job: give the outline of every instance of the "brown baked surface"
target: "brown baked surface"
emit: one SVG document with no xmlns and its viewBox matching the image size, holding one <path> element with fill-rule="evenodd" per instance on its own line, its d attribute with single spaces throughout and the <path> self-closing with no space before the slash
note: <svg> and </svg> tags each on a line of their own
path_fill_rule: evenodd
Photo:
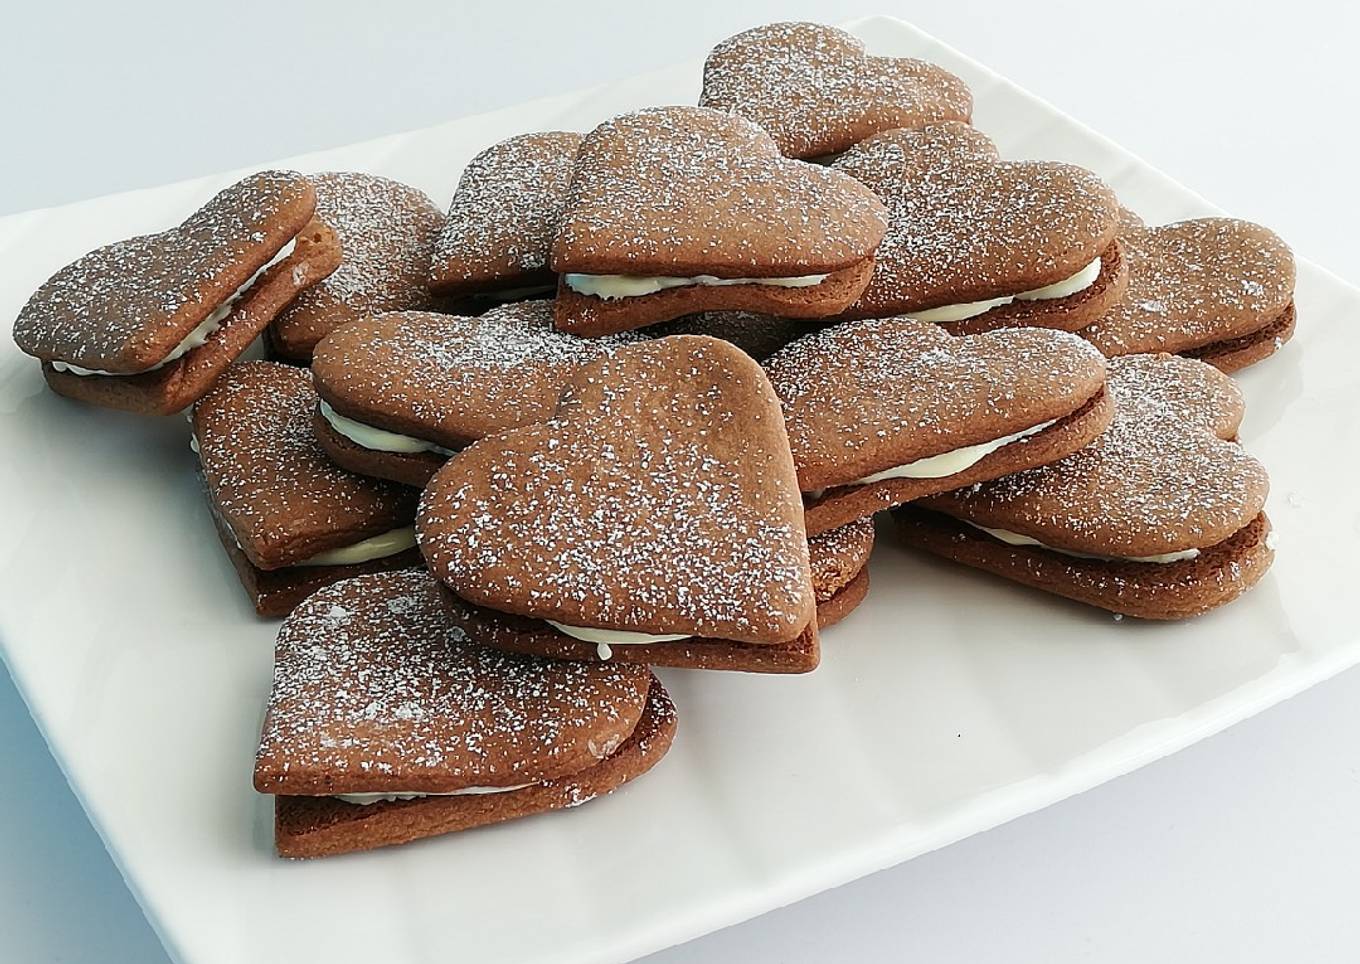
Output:
<svg viewBox="0 0 1360 964">
<path fill-rule="evenodd" d="M 357 475 L 334 465 L 316 441 L 311 418 L 318 401 L 308 370 L 273 362 L 249 361 L 232 365 L 193 409 L 192 421 L 208 496 L 216 515 L 228 526 L 252 565 L 262 569 L 277 569 L 412 523 L 417 495 L 410 488 Z"/>
<path fill-rule="evenodd" d="M 782 158 L 774 141 L 754 123 L 729 114 L 698 107 L 655 107 L 610 119 L 585 137 L 578 152 L 564 217 L 552 249 L 551 266 L 558 273 L 741 277 L 793 276 L 839 272 L 870 258 L 885 229 L 885 211 L 873 192 L 839 172 Z"/>
<path fill-rule="evenodd" d="M 336 465 L 359 475 L 396 482 L 421 490 L 447 460 L 447 456 L 437 452 L 398 453 L 375 450 L 359 445 L 335 430 L 318 410 L 313 414 L 312 425 L 319 446 Z"/>
<path fill-rule="evenodd" d="M 854 176 L 874 190 L 888 207 L 888 230 L 876 254 L 876 272 L 857 304 L 844 313 L 846 318 L 892 316 L 947 305 L 981 301 L 1040 288 L 1072 276 L 1108 250 L 1118 231 L 1119 206 L 1111 189 L 1088 170 L 1059 162 L 1001 161 L 991 140 L 963 123 L 941 123 L 913 130 L 886 131 L 856 145 L 835 161 L 833 167 Z"/>
<path fill-rule="evenodd" d="M 1090 441 L 1108 423 L 1109 408 L 1099 400 L 1105 377 L 1105 360 L 1074 334 L 1038 329 L 1014 329 L 954 338 L 935 325 L 899 317 L 844 323 L 794 341 L 764 364 L 782 404 L 791 448 L 803 493 L 829 490 L 809 505 L 808 532 L 818 533 L 908 499 L 989 478 L 1068 454 Z M 892 479 L 866 486 L 850 486 L 858 480 L 893 467 L 1020 432 L 1053 419 L 1059 424 L 993 452 L 965 472 L 941 479 Z"/>
<path fill-rule="evenodd" d="M 157 363 L 291 240 L 312 219 L 316 194 L 300 174 L 287 171 L 262 171 L 225 188 L 179 225 L 159 233 L 131 238 L 98 248 L 57 272 L 30 298 L 14 324 L 14 340 L 23 351 L 44 361 L 59 360 L 92 370 L 137 373 Z"/>
<path fill-rule="evenodd" d="M 604 662 L 702 670 L 776 674 L 800 674 L 814 671 L 820 663 L 820 639 L 815 608 L 813 618 L 794 639 L 778 644 L 754 644 L 725 639 L 696 637 L 682 640 L 647 644 L 611 645 L 610 659 L 601 661 L 599 645 L 565 635 L 541 620 L 476 606 L 448 591 L 444 598 L 452 621 L 482 644 L 507 651 L 587 663 Z"/>
<path fill-rule="evenodd" d="M 1279 322 L 1292 303 L 1296 273 L 1292 251 L 1276 234 L 1258 224 L 1227 218 L 1201 218 L 1148 228 L 1131 215 L 1121 228 L 1120 240 L 1131 270 L 1127 297 L 1094 321 L 1082 334 L 1108 355 L 1164 351 L 1181 354 L 1256 335 Z"/>
<path fill-rule="evenodd" d="M 312 369 L 317 392 L 340 414 L 376 427 L 458 449 L 488 435 L 546 420 L 552 415 L 564 388 L 582 367 L 635 340 L 635 335 L 586 340 L 554 329 L 551 301 L 530 301 L 499 306 L 477 317 L 415 312 L 383 314 L 347 325 L 327 336 L 317 348 Z"/>
<path fill-rule="evenodd" d="M 948 120 L 969 121 L 972 97 L 964 82 L 936 65 L 916 59 L 868 56 L 861 40 L 839 29 L 818 24 L 785 22 L 763 25 L 728 38 L 712 50 L 705 64 L 700 104 L 746 117 L 767 129 L 787 157 L 812 158 L 839 153 L 878 131 Z"/>
<path fill-rule="evenodd" d="M 420 310 L 435 308 L 435 300 L 427 285 L 427 273 L 436 234 L 444 223 L 443 214 L 427 195 L 417 189 L 389 179 L 361 172 L 329 172 L 307 176 L 316 191 L 316 216 L 334 228 L 344 251 L 340 266 L 321 283 L 300 294 L 271 322 L 270 341 L 275 353 L 300 362 L 309 359 L 317 342 L 327 333 L 352 320 L 385 311 Z"/>
<path fill-rule="evenodd" d="M 921 505 L 973 523 L 1016 532 L 1057 548 L 1106 556 L 1141 557 L 1215 546 L 1243 528 L 1262 511 L 1269 486 L 1265 468 L 1235 441 L 1244 409 L 1242 394 L 1232 380 L 1210 365 L 1191 359 L 1166 354 L 1121 356 L 1110 360 L 1107 388 L 1116 408 L 1110 427 L 1091 444 L 1067 458 L 976 486 L 926 498 Z"/>
<path fill-rule="evenodd" d="M 340 262 L 340 246 L 333 231 L 324 223 L 314 219 L 296 237 L 294 252 L 264 272 L 240 297 L 216 330 L 209 334 L 203 344 L 156 370 L 134 375 L 82 375 L 58 371 L 47 361 L 42 366 L 44 377 L 53 391 L 73 399 L 147 415 L 165 415 L 180 412 L 205 394 L 225 370 L 249 347 L 270 322 L 292 299 L 330 274 Z"/>
<path fill-rule="evenodd" d="M 905 505 L 893 511 L 900 535 L 908 544 L 943 557 L 1040 590 L 1123 615 L 1147 619 L 1172 620 L 1196 616 L 1230 602 L 1257 583 L 1271 565 L 1274 554 L 1269 541 L 1270 526 L 1265 514 L 1259 514 L 1243 528 L 1192 559 L 1163 564 L 1074 558 L 1040 548 L 1007 545 L 974 528 L 943 514 Z"/>
<path fill-rule="evenodd" d="M 702 336 L 677 336 L 627 345 L 579 370 L 550 421 L 489 437 L 469 446 L 437 472 L 422 496 L 416 524 L 422 551 L 435 574 L 466 600 L 490 609 L 575 625 L 657 634 L 685 634 L 769 645 L 793 640 L 813 619 L 814 606 L 800 496 L 778 400 L 759 365 L 729 343 Z"/>
<path fill-rule="evenodd" d="M 608 758 L 571 776 L 500 794 L 425 798 L 357 806 L 329 797 L 278 796 L 275 802 L 276 849 L 281 856 L 296 858 L 320 857 L 393 845 L 555 810 L 568 809 L 610 793 L 651 769 L 668 752 L 678 723 L 674 706 L 659 681 L 652 677 L 644 712 L 632 734 Z"/>
<path fill-rule="evenodd" d="M 832 488 L 817 497 L 808 497 L 805 502 L 805 524 L 810 537 L 891 507 L 931 496 L 956 487 L 977 485 L 1037 466 L 1043 466 L 1075 453 L 1099 438 L 1111 423 L 1116 409 L 1108 393 L 1102 390 L 1082 408 L 1040 432 L 990 453 L 965 471 L 938 479 L 889 479 L 867 484 Z"/>
<path fill-rule="evenodd" d="M 1004 328 L 1037 327 L 1079 332 L 1126 298 L 1129 269 L 1120 244 L 1117 238 L 1101 253 L 1101 271 L 1091 285 L 1066 297 L 1034 300 L 1017 300 L 990 309 L 982 314 L 957 322 L 940 323 L 946 330 L 955 335 L 972 334 Z"/>
<path fill-rule="evenodd" d="M 821 318 L 836 314 L 854 301 L 872 273 L 874 263 L 871 258 L 832 274 L 818 285 L 800 288 L 753 284 L 725 286 L 687 286 L 668 289 L 651 294 L 610 300 L 575 292 L 560 281 L 554 306 L 557 328 L 577 335 L 592 337 L 627 331 L 704 312 L 737 311 L 761 313 L 790 318 Z"/>
<path fill-rule="evenodd" d="M 869 568 L 866 564 L 846 585 L 827 600 L 819 602 L 817 608 L 817 619 L 819 630 L 826 630 L 843 620 L 861 604 L 867 596 L 870 586 Z"/>
<path fill-rule="evenodd" d="M 1296 310 L 1292 300 L 1277 319 L 1262 329 L 1247 335 L 1186 350 L 1181 354 L 1210 363 L 1223 372 L 1231 374 L 1274 354 L 1293 337 L 1296 327 Z"/>
<path fill-rule="evenodd" d="M 873 549 L 875 533 L 873 519 L 865 517 L 809 538 L 809 556 L 814 590 L 819 607 L 849 585 L 865 568 Z"/>
<path fill-rule="evenodd" d="M 357 576 L 424 566 L 417 549 L 413 548 L 391 556 L 358 564 L 330 566 L 293 566 L 270 570 L 262 570 L 251 563 L 221 519 L 214 512 L 213 519 L 220 542 L 257 614 L 269 618 L 285 617 L 304 600 L 325 586 Z"/>
<path fill-rule="evenodd" d="M 644 333 L 651 338 L 680 334 L 706 335 L 731 342 L 757 361 L 763 361 L 789 343 L 815 329 L 815 324 L 802 319 L 787 318 L 747 311 L 715 311 L 688 315 L 648 327 Z"/>
<path fill-rule="evenodd" d="M 462 173 L 442 229 L 436 241 L 430 264 L 430 286 L 441 293 L 459 296 L 556 283 L 548 264 L 549 251 L 563 213 L 575 157 L 582 135 L 573 132 L 553 131 L 515 136 L 495 144 L 472 159 Z"/>
</svg>

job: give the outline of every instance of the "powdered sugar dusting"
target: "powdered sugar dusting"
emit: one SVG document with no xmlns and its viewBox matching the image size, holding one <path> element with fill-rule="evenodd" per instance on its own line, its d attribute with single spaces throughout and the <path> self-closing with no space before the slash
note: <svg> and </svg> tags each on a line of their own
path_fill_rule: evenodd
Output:
<svg viewBox="0 0 1360 964">
<path fill-rule="evenodd" d="M 317 592 L 286 618 L 276 643 L 274 683 L 258 755 L 257 785 L 268 792 L 380 792 L 386 790 L 448 791 L 469 786 L 509 786 L 573 773 L 593 764 L 629 736 L 641 713 L 650 678 L 645 668 L 611 664 L 573 663 L 500 652 L 475 645 L 444 614 L 436 582 L 421 569 L 347 579 Z"/>
<path fill-rule="evenodd" d="M 1011 295 L 1068 278 L 1101 254 L 1114 235 L 1118 206 L 1110 189 L 1093 174 L 1071 165 L 1052 162 L 1000 162 L 988 138 L 963 124 L 942 124 L 911 131 L 889 131 L 854 147 L 832 165 L 871 186 L 889 208 L 889 228 L 877 252 L 874 276 L 852 314 L 885 315 Z"/>
<path fill-rule="evenodd" d="M 271 362 L 253 361 L 234 364 L 196 405 L 191 415 L 204 478 L 216 513 L 227 524 L 254 563 L 270 568 L 304 559 L 324 549 L 351 544 L 361 538 L 410 524 L 416 499 L 406 487 L 357 475 L 333 464 L 318 444 L 310 422 L 318 401 L 308 370 Z"/>
<path fill-rule="evenodd" d="M 1165 355 L 1132 355 L 1111 359 L 1107 386 L 1117 407 L 1111 427 L 1091 445 L 1057 462 L 925 501 L 925 505 L 986 525 L 1018 531 L 1060 548 L 1119 556 L 1140 556 L 1211 546 L 1241 529 L 1261 511 L 1267 486 L 1264 468 L 1233 441 L 1243 409 L 1241 394 L 1231 380 L 1210 366 L 1194 360 Z"/>
<path fill-rule="evenodd" d="M 315 364 L 317 380 L 327 398 L 342 408 L 367 404 L 427 431 L 422 437 L 463 445 L 484 435 L 549 418 L 566 383 L 579 368 L 639 338 L 631 333 L 588 340 L 554 329 L 550 300 L 507 304 L 475 317 L 414 313 L 381 316 L 352 326 L 323 343 Z"/>
<path fill-rule="evenodd" d="M 522 283 L 547 270 L 549 251 L 562 216 L 573 165 L 581 134 L 556 131 L 522 135 L 507 139 L 480 153 L 466 166 L 450 204 L 448 216 L 436 242 L 431 263 L 432 282 L 437 287 L 488 285 L 494 287 Z"/>
<path fill-rule="evenodd" d="M 1181 352 L 1240 337 L 1268 326 L 1279 317 L 1293 296 L 1295 269 L 1292 253 L 1280 238 L 1266 228 L 1247 222 L 1224 218 L 1202 218 L 1149 228 L 1130 224 L 1119 237 L 1129 268 L 1129 286 L 1127 298 L 1082 333 L 1109 355 L 1162 350 Z"/>
<path fill-rule="evenodd" d="M 871 192 L 839 172 L 783 159 L 771 138 L 756 125 L 743 119 L 696 107 L 659 107 L 615 117 L 586 136 L 579 151 L 564 221 L 553 248 L 552 266 L 559 272 L 683 275 L 712 274 L 722 277 L 788 276 L 840 270 L 871 255 L 884 227 L 883 208 Z"/>
<path fill-rule="evenodd" d="M 733 348 L 711 339 L 685 337 L 640 343 L 599 360 L 578 376 L 556 419 L 543 426 L 486 440 L 466 450 L 443 468 L 423 495 L 418 520 L 419 542 L 433 570 L 461 595 L 482 605 L 574 625 L 770 642 L 791 638 L 808 621 L 811 597 L 799 497 L 779 426 L 776 403 L 757 367 Z"/>
<path fill-rule="evenodd" d="M 1100 390 L 1104 369 L 1103 357 L 1074 334 L 1040 329 L 1013 329 L 957 338 L 948 335 L 937 326 L 901 317 L 840 324 L 794 342 L 771 357 L 765 366 L 783 406 L 792 451 L 805 491 L 844 484 L 892 466 L 996 438 L 1075 412 Z"/>
<path fill-rule="evenodd" d="M 160 233 L 135 237 L 97 249 L 55 273 L 29 300 L 14 325 L 14 339 L 25 352 L 46 359 L 57 359 L 95 370 L 132 373 L 150 367 L 283 247 L 302 225 L 296 213 L 308 188 L 299 174 L 265 170 L 221 191 L 180 225 Z"/>
<path fill-rule="evenodd" d="M 714 48 L 705 65 L 701 105 L 741 115 L 765 127 L 788 156 L 808 157 L 838 152 L 878 130 L 913 127 L 929 122 L 949 120 L 968 121 L 971 111 L 971 95 L 961 80 L 933 64 L 908 58 L 866 57 L 863 43 L 845 31 L 817 24 L 784 22 L 764 25 L 729 38 Z"/>
</svg>

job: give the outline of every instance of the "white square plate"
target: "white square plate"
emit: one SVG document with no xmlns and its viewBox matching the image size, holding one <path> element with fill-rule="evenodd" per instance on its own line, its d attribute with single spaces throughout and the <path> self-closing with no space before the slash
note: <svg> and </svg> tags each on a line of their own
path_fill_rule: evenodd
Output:
<svg viewBox="0 0 1360 964">
<path fill-rule="evenodd" d="M 147 420 L 75 405 L 45 390 L 36 364 L 0 338 L 0 504 L 5 507 L 0 559 L 0 637 L 6 661 L 55 756 L 172 956 L 196 964 L 256 961 L 620 961 L 687 939 L 930 850 L 1088 788 L 1196 741 L 1360 661 L 1360 644 L 1350 610 L 1360 516 L 1357 420 L 1360 292 L 1303 263 L 1298 282 L 1299 336 L 1242 380 L 1250 403 L 1242 437 L 1271 469 L 1279 561 L 1261 585 L 1238 604 L 1180 626 L 1121 621 L 945 564 L 910 556 L 884 538 L 873 563 L 874 588 L 863 608 L 826 636 L 822 669 L 800 678 L 666 672 L 683 718 L 673 753 L 648 777 L 582 809 L 381 852 L 307 863 L 282 862 L 271 854 L 271 803 L 250 790 L 252 757 L 269 682 L 274 624 L 255 620 L 218 545 L 195 478 L 182 419 Z M 1120 149 L 950 49 L 898 21 L 871 19 L 853 27 L 877 53 L 927 57 L 960 74 L 975 90 L 977 123 L 1009 157 L 1056 157 L 1093 168 L 1150 222 L 1214 213 L 1212 207 Z M 655 103 L 694 103 L 699 62 L 600 88 L 278 163 L 303 170 L 368 169 L 415 184 L 446 203 L 463 163 L 491 141 L 529 129 L 586 129 L 615 112 Z M 13 318 L 30 292 L 54 269 L 99 243 L 165 226 L 242 172 L 0 219 L 0 317 Z"/>
</svg>

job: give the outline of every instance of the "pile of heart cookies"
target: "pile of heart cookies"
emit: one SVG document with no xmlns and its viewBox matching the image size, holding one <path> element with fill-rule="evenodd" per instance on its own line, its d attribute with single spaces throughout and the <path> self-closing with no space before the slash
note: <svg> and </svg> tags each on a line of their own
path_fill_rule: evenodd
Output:
<svg viewBox="0 0 1360 964">
<path fill-rule="evenodd" d="M 1192 618 L 1234 600 L 1259 580 L 1272 562 L 1266 471 L 1236 441 L 1245 404 L 1229 373 L 1274 354 L 1295 330 L 1293 255 L 1270 230 L 1223 217 L 1148 227 L 1093 173 L 1066 163 L 1007 160 L 971 122 L 971 93 L 959 78 L 924 61 L 870 56 L 850 34 L 815 24 L 779 22 L 722 41 L 707 58 L 699 106 L 654 107 L 608 119 L 589 132 L 530 132 L 488 147 L 464 168 L 446 213 L 419 190 L 369 173 L 262 171 L 226 188 L 168 230 L 103 246 L 58 271 L 29 299 L 13 333 L 58 395 L 140 414 L 186 413 L 214 526 L 256 612 L 283 620 L 253 782 L 275 800 L 277 852 L 303 858 L 378 847 L 582 804 L 647 772 L 669 749 L 677 712 L 653 667 L 807 674 L 822 660 L 822 635 L 865 600 L 878 513 L 890 512 L 881 533 L 908 546 L 1110 614 L 1156 620 Z M 1059 602 L 1052 619 L 1082 618 L 1082 607 Z"/>
</svg>

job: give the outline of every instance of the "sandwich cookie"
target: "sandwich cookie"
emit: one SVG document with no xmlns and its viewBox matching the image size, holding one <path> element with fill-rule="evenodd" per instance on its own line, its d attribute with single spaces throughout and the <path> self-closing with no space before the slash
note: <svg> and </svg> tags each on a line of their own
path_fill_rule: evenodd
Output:
<svg viewBox="0 0 1360 964">
<path fill-rule="evenodd" d="M 977 486 L 928 498 L 895 513 L 903 537 L 911 545 L 1038 589 L 1122 614 L 1151 619 L 1177 619 L 1197 615 L 1229 602 L 1258 582 L 1273 560 L 1269 521 L 1262 512 L 1268 489 L 1267 472 L 1234 441 L 1243 415 L 1243 398 L 1231 380 L 1216 369 L 1197 360 L 1162 354 L 1123 356 L 1110 361 L 1108 388 L 1117 408 L 1111 427 L 1087 448 L 1058 462 Z"/>
<path fill-rule="evenodd" d="M 331 333 L 319 344 L 311 367 L 319 401 L 313 425 L 320 445 L 337 464 L 358 473 L 423 487 L 450 455 L 482 437 L 551 418 L 563 389 L 580 368 L 636 337 L 626 334 L 586 340 L 554 329 L 551 301 L 531 301 L 501 306 L 475 318 L 411 311 L 386 314 L 350 324 Z"/>
<path fill-rule="evenodd" d="M 869 584 L 868 562 L 873 548 L 875 532 L 873 518 L 863 518 L 812 537 L 808 541 L 813 585 L 817 603 L 817 618 L 819 629 L 825 629 L 843 619 L 861 603 L 867 595 Z"/>
<path fill-rule="evenodd" d="M 456 594 L 453 618 L 488 645 L 564 658 L 769 672 L 807 672 L 818 664 L 814 595 L 797 481 L 777 400 L 759 365 L 731 344 L 701 336 L 675 336 L 622 347 L 576 372 L 549 421 L 491 436 L 466 448 L 436 473 L 421 498 L 417 519 L 418 542 L 432 572 Z"/>
<path fill-rule="evenodd" d="M 172 414 L 198 400 L 290 300 L 334 271 L 342 256 L 334 231 L 313 216 L 317 198 L 311 185 L 298 173 L 265 170 L 224 189 L 180 225 L 157 234 L 136 237 L 98 248 L 57 272 L 29 299 L 14 325 L 14 339 L 21 349 L 41 360 L 44 377 L 54 392 L 79 400 L 145 414 Z"/>
<path fill-rule="evenodd" d="M 429 284 L 438 294 L 456 297 L 474 296 L 510 301 L 533 297 L 551 297 L 558 280 L 548 265 L 551 246 L 563 213 L 575 158 L 582 134 L 555 131 L 520 135 L 498 143 L 474 157 L 462 173 L 431 258 Z"/>
<path fill-rule="evenodd" d="M 1294 305 L 1295 263 L 1289 247 L 1274 233 L 1256 224 L 1228 218 L 1201 218 L 1150 228 L 1126 211 L 1119 242 L 1129 267 L 1129 294 L 1081 333 L 1108 356 L 1163 351 L 1198 358 L 1230 373 L 1272 355 L 1293 335 L 1296 317 Z"/>
<path fill-rule="evenodd" d="M 906 316 L 942 324 L 957 335 L 1007 327 L 1046 327 L 1073 331 L 1088 326 L 1120 301 L 1127 285 L 1127 268 L 1117 240 L 1119 206 L 1111 189 L 1087 170 L 1057 162 L 1001 161 L 988 137 L 959 122 L 881 133 L 852 148 L 832 165 L 875 189 L 889 209 L 889 228 L 878 250 L 873 278 L 846 318 Z"/>
<path fill-rule="evenodd" d="M 359 576 L 324 588 L 304 602 L 283 623 L 276 643 L 274 679 L 254 771 L 255 789 L 275 797 L 275 848 L 284 857 L 319 857 L 386 846 L 574 806 L 609 793 L 650 769 L 668 750 L 677 724 L 674 708 L 662 685 L 642 666 L 564 662 L 496 651 L 473 643 L 442 611 L 439 586 L 423 569 Z"/>
<path fill-rule="evenodd" d="M 324 281 L 295 298 L 269 326 L 270 348 L 279 359 L 306 363 L 323 336 L 346 322 L 380 312 L 434 308 L 434 298 L 427 286 L 427 273 L 434 240 L 443 223 L 443 214 L 424 193 L 412 187 L 382 177 L 356 172 L 332 172 L 308 176 L 316 191 L 317 215 L 334 229 L 344 249 L 340 266 Z"/>
<path fill-rule="evenodd" d="M 861 41 L 840 29 L 812 23 L 786 22 L 760 26 L 732 37 L 715 47 L 705 63 L 700 104 L 751 119 L 770 133 L 786 156 L 808 160 L 840 153 L 877 132 L 943 121 L 969 121 L 972 107 L 971 93 L 960 79 L 935 65 L 917 59 L 868 56 Z"/>
<path fill-rule="evenodd" d="M 885 210 L 873 192 L 841 172 L 784 159 L 770 136 L 749 120 L 698 107 L 658 107 L 614 118 L 587 134 L 578 152 L 563 221 L 552 249 L 551 267 L 560 275 L 556 319 L 561 330 L 592 336 L 637 328 L 705 310 L 738 310 L 809 319 L 836 314 L 851 306 L 869 280 L 875 250 L 886 227 Z"/>
<path fill-rule="evenodd" d="M 312 420 L 318 401 L 307 370 L 276 362 L 246 361 L 231 367 L 192 410 L 193 444 L 199 456 L 204 484 L 220 539 L 259 615 L 282 616 L 320 586 L 362 573 L 397 569 L 420 564 L 412 523 L 417 495 L 405 487 L 352 474 L 331 462 L 313 435 Z"/>
<path fill-rule="evenodd" d="M 770 358 L 765 367 L 781 400 L 800 485 L 806 499 L 806 530 L 815 535 L 898 504 L 1057 460 L 1089 443 L 1108 426 L 1113 408 L 1104 390 L 1105 362 L 1100 353 L 1074 334 L 1041 329 L 1014 329 L 957 337 L 932 324 L 903 317 L 845 323 L 800 339 Z"/>
</svg>

